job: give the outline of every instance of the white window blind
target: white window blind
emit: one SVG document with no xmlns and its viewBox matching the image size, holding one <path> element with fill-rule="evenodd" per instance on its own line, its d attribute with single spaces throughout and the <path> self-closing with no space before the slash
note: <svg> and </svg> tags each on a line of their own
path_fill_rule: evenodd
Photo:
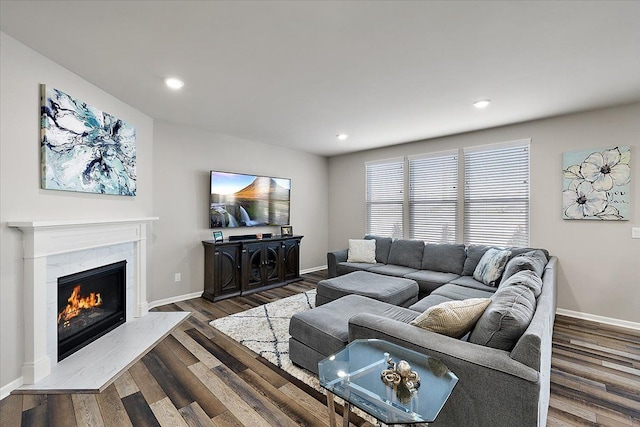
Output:
<svg viewBox="0 0 640 427">
<path fill-rule="evenodd" d="M 455 243 L 456 237 L 458 178 L 458 159 L 457 150 L 425 156 L 409 157 L 409 182 L 410 186 L 409 203 L 409 238 L 424 240 L 430 243 Z"/>
<path fill-rule="evenodd" d="M 464 244 L 487 244 L 505 247 L 529 245 L 529 140 L 523 140 L 491 147 L 464 149 L 465 174 L 464 205 Z"/>
<path fill-rule="evenodd" d="M 366 163 L 366 199 L 367 233 L 382 236 L 403 238 L 403 215 L 404 193 L 404 158 L 399 158 L 378 162 Z"/>
</svg>

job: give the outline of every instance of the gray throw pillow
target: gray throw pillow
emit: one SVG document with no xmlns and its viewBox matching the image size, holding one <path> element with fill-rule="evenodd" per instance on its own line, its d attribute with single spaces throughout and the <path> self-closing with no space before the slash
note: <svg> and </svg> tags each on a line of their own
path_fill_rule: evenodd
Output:
<svg viewBox="0 0 640 427">
<path fill-rule="evenodd" d="M 534 250 L 515 256 L 508 262 L 504 272 L 501 283 L 503 283 L 514 274 L 520 271 L 529 270 L 534 272 L 541 278 L 545 267 L 548 261 L 546 256 L 542 250 Z"/>
<path fill-rule="evenodd" d="M 485 252 L 475 269 L 473 274 L 473 278 L 489 286 L 497 286 L 511 254 L 510 250 L 502 250 L 491 248 Z"/>
<path fill-rule="evenodd" d="M 424 242 L 417 240 L 407 240 L 402 239 L 398 240 L 394 240 L 391 245 L 388 262 L 390 264 L 408 267 L 420 270 L 421 268 L 424 246 Z"/>
<path fill-rule="evenodd" d="M 465 246 L 462 244 L 425 244 L 421 269 L 426 270 L 449 273 L 461 274 L 466 257 Z"/>
<path fill-rule="evenodd" d="M 541 292 L 543 284 L 542 279 L 535 272 L 528 270 L 524 270 L 514 274 L 507 280 L 500 284 L 499 289 L 510 286 L 519 285 L 524 286 L 528 288 L 532 291 L 535 298 L 539 296 Z"/>
<path fill-rule="evenodd" d="M 502 350 L 511 351 L 532 320 L 536 306 L 536 300 L 531 289 L 523 285 L 516 284 L 499 288 L 492 297 L 492 301 L 477 322 L 469 338 L 469 342 Z"/>
</svg>

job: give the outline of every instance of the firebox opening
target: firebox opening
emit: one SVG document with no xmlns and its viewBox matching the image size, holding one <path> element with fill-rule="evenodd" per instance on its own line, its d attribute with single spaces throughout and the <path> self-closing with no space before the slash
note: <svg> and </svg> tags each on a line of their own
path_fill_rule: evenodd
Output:
<svg viewBox="0 0 640 427">
<path fill-rule="evenodd" d="M 58 278 L 58 313 L 57 317 L 58 345 L 58 361 L 62 360 L 122 324 L 126 322 L 126 261 L 122 261 L 74 274 Z"/>
</svg>

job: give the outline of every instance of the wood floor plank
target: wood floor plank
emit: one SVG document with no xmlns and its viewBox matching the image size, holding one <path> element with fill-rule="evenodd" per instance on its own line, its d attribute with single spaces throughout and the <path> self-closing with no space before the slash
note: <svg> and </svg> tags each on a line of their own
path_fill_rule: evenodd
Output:
<svg viewBox="0 0 640 427">
<path fill-rule="evenodd" d="M 278 408 L 274 403 L 270 401 L 252 387 L 245 382 L 233 371 L 224 365 L 220 365 L 212 370 L 228 387 L 234 390 L 246 402 L 263 418 L 273 425 L 286 426 L 295 426 L 297 425 Z"/>
<path fill-rule="evenodd" d="M 215 426 L 211 420 L 197 402 L 193 402 L 193 403 L 179 410 L 181 415 L 187 424 L 191 427 L 210 427 Z"/>
<path fill-rule="evenodd" d="M 146 366 L 143 361 L 137 361 L 129 370 L 129 372 L 148 404 L 152 404 L 167 397 L 165 393 L 155 379 Z"/>
<path fill-rule="evenodd" d="M 133 427 L 117 390 L 114 384 L 112 384 L 101 393 L 95 395 L 101 412 L 104 423 L 106 427 Z"/>
<path fill-rule="evenodd" d="M 77 427 L 77 425 L 72 397 L 70 394 L 56 394 L 54 395 L 48 395 L 48 409 L 49 425 L 56 426 Z"/>
<path fill-rule="evenodd" d="M 223 363 L 216 358 L 188 335 L 184 331 L 175 329 L 172 334 L 177 340 L 181 342 L 183 346 L 189 350 L 193 355 L 197 357 L 199 361 L 205 364 L 209 368 L 213 368 Z"/>
<path fill-rule="evenodd" d="M 78 427 L 103 427 L 105 426 L 95 394 L 72 394 L 72 398 L 76 419 L 76 423 Z"/>
<path fill-rule="evenodd" d="M 148 405 L 141 392 L 138 391 L 123 398 L 122 402 L 132 423 L 136 427 L 160 427 L 159 423 L 149 405 Z"/>
<path fill-rule="evenodd" d="M 10 395 L 0 401 L 0 427 L 10 427 L 19 426 L 21 423 L 23 408 L 23 395 Z"/>
<path fill-rule="evenodd" d="M 213 425 L 217 427 L 243 427 L 248 425 L 242 423 L 237 419 L 234 416 L 231 412 L 228 411 L 212 419 Z"/>
<path fill-rule="evenodd" d="M 164 340 L 153 350 L 158 356 L 169 370 L 173 373 L 174 377 L 190 395 L 200 406 L 210 419 L 224 412 L 226 409 L 216 396 L 204 385 L 172 351 Z"/>
<path fill-rule="evenodd" d="M 157 355 L 153 349 L 152 351 L 146 354 L 142 359 L 147 368 L 166 395 L 172 402 L 177 409 L 180 409 L 191 404 L 194 400 L 190 394 L 175 377 L 171 371 L 167 368 Z"/>
<path fill-rule="evenodd" d="M 168 397 L 166 397 L 149 405 L 160 425 L 164 427 L 188 427 L 188 425 L 184 419 Z"/>
<path fill-rule="evenodd" d="M 44 404 L 30 408 L 22 413 L 22 419 L 21 421 L 23 425 L 31 426 L 36 427 L 49 427 L 48 416 L 48 405 Z"/>
<path fill-rule="evenodd" d="M 115 387 L 120 397 L 123 398 L 131 394 L 135 393 L 139 391 L 139 389 L 136 383 L 133 379 L 129 371 L 126 371 L 118 377 L 114 382 Z"/>
<path fill-rule="evenodd" d="M 187 334 L 226 366 L 235 372 L 240 372 L 246 369 L 246 366 L 228 353 L 215 343 L 209 339 L 199 331 L 194 329 L 186 331 Z"/>
<path fill-rule="evenodd" d="M 47 403 L 47 395 L 39 394 L 41 395 L 24 395 L 22 401 L 22 410 L 25 411 L 30 409 Z"/>
<path fill-rule="evenodd" d="M 268 427 L 269 423 L 263 418 L 232 389 L 203 364 L 199 363 L 189 367 L 200 379 L 220 400 L 234 417 L 236 419 L 244 425 L 260 427 Z"/>
<path fill-rule="evenodd" d="M 167 346 L 187 367 L 191 365 L 199 362 L 199 359 L 195 356 L 181 343 L 172 335 L 168 335 L 162 342 L 162 344 Z"/>
</svg>

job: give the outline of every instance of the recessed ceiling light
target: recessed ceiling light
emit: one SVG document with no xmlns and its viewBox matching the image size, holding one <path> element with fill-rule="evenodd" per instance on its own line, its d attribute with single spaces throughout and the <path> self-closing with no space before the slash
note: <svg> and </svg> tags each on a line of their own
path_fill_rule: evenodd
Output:
<svg viewBox="0 0 640 427">
<path fill-rule="evenodd" d="M 176 90 L 181 88 L 184 86 L 184 82 L 176 78 L 167 78 L 165 79 L 164 80 L 165 84 L 170 88 Z"/>
<path fill-rule="evenodd" d="M 336 134 L 336 138 L 339 140 L 343 141 L 347 139 L 348 139 L 349 135 L 342 133 L 337 135 Z"/>
<path fill-rule="evenodd" d="M 487 99 L 483 99 L 481 100 L 475 101 L 473 104 L 474 107 L 478 109 L 483 109 L 487 107 L 488 107 L 491 102 L 492 101 Z"/>
</svg>

